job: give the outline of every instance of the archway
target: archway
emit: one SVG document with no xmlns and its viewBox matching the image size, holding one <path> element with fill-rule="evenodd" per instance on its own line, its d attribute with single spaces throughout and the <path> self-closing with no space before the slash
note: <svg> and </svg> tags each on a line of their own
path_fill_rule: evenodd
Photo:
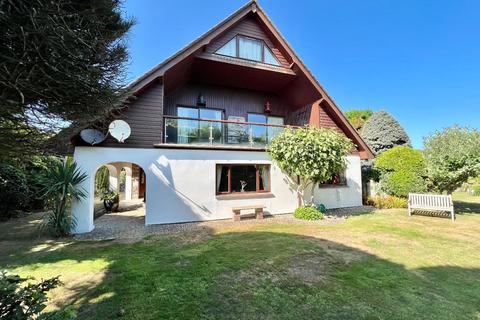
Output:
<svg viewBox="0 0 480 320">
<path fill-rule="evenodd" d="M 94 221 L 106 214 L 113 214 L 120 213 L 124 216 L 129 214 L 136 217 L 145 217 L 145 211 L 146 177 L 143 168 L 136 164 L 131 162 L 111 162 L 99 166 L 95 172 L 94 179 L 94 198 L 93 205 Z M 104 200 L 113 198 L 118 199 L 118 206 L 115 204 L 112 211 L 105 205 Z"/>
</svg>

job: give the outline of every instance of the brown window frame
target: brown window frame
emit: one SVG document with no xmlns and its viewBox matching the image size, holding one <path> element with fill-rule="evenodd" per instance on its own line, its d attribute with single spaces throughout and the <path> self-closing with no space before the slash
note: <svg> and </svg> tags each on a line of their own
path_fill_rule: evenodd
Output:
<svg viewBox="0 0 480 320">
<path fill-rule="evenodd" d="M 247 61 L 251 61 L 268 65 L 272 66 L 281 67 L 283 66 L 271 48 L 267 45 L 263 39 L 252 37 L 241 34 L 237 34 L 231 38 L 227 41 L 218 49 L 214 53 L 218 55 L 228 57 L 232 57 L 243 60 Z M 261 46 L 261 60 L 256 60 L 240 57 L 240 42 L 239 38 L 249 39 L 260 42 Z M 235 46 L 236 44 L 235 52 L 236 50 L 235 56 L 232 56 L 218 53 L 216 52 L 235 37 Z M 265 62 L 265 46 L 271 52 L 277 63 L 278 64 L 274 64 Z"/>
<path fill-rule="evenodd" d="M 218 163 L 215 167 L 215 181 L 216 183 L 218 178 L 217 175 L 217 167 L 219 166 L 224 167 L 228 167 L 228 175 L 227 173 L 228 181 L 228 191 L 224 192 L 218 192 L 216 185 L 215 186 L 215 191 L 216 195 L 235 195 L 246 194 L 271 193 L 271 164 L 260 164 L 240 163 L 228 164 Z M 232 192 L 231 183 L 231 170 L 233 166 L 251 166 L 253 165 L 256 169 L 256 183 L 255 191 L 237 192 Z M 268 169 L 268 189 L 260 190 L 260 174 L 259 167 L 262 166 L 266 166 Z"/>
</svg>

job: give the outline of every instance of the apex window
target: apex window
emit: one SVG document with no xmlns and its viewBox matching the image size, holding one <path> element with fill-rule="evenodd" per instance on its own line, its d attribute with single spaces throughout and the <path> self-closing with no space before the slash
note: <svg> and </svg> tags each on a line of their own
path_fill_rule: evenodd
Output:
<svg viewBox="0 0 480 320">
<path fill-rule="evenodd" d="M 217 164 L 216 169 L 216 194 L 256 193 L 269 192 L 270 190 L 270 165 L 264 164 L 259 165 L 251 164 Z"/>
<path fill-rule="evenodd" d="M 215 52 L 217 54 L 255 61 L 273 65 L 280 66 L 279 62 L 270 49 L 263 40 L 248 37 L 237 35 Z"/>
</svg>

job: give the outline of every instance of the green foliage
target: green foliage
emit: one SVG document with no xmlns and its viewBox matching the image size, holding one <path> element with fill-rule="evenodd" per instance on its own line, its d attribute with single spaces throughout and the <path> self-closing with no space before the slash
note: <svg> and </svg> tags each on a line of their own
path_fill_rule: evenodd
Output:
<svg viewBox="0 0 480 320">
<path fill-rule="evenodd" d="M 375 154 L 379 154 L 396 146 L 411 146 L 410 140 L 406 132 L 394 118 L 388 113 L 382 110 L 383 111 L 375 112 L 366 122 L 361 133 L 362 137 Z"/>
<path fill-rule="evenodd" d="M 380 178 L 380 172 L 374 168 L 374 160 L 362 160 L 361 165 L 362 177 L 362 181 L 369 182 L 367 181 L 373 180 L 378 182 Z"/>
<path fill-rule="evenodd" d="M 64 163 L 58 163 L 50 168 L 45 178 L 48 186 L 44 195 L 48 202 L 51 211 L 46 214 L 42 226 L 42 230 L 47 231 L 54 236 L 64 236 L 69 235 L 72 230 L 75 226 L 76 222 L 68 211 L 70 205 L 72 200 L 80 200 L 86 197 L 86 192 L 78 186 L 87 178 L 87 175 L 81 172 L 74 161 L 68 161 Z"/>
<path fill-rule="evenodd" d="M 402 198 L 393 196 L 385 195 L 387 196 L 374 196 L 368 197 L 367 201 L 367 205 L 370 205 L 375 207 L 379 209 L 406 208 L 407 208 L 408 204 L 408 202 L 406 198 Z"/>
<path fill-rule="evenodd" d="M 279 167 L 290 175 L 301 178 L 301 184 L 299 192 L 303 193 L 307 185 L 322 183 L 327 181 L 335 174 L 344 169 L 346 165 L 345 160 L 346 155 L 354 148 L 353 143 L 346 137 L 331 129 L 318 128 L 312 127 L 307 127 L 296 129 L 286 129 L 277 135 L 272 141 L 268 148 L 269 154 Z"/>
<path fill-rule="evenodd" d="M 41 209 L 45 208 L 46 204 L 43 195 L 45 188 L 47 187 L 44 178 L 45 172 L 51 167 L 56 164 L 62 163 L 61 162 L 60 158 L 52 156 L 42 156 L 34 155 L 26 162 L 21 165 L 22 170 L 25 174 L 29 191 L 28 194 L 28 205 L 27 209 L 31 210 L 34 209 Z"/>
<path fill-rule="evenodd" d="M 9 320 L 51 319 L 56 317 L 51 313 L 48 317 L 41 312 L 46 308 L 47 297 L 47 292 L 56 287 L 60 284 L 58 277 L 49 279 L 36 283 L 27 282 L 28 279 L 21 278 L 17 275 L 7 275 L 3 270 L 0 274 L 0 319 Z"/>
<path fill-rule="evenodd" d="M 107 167 L 105 166 L 101 166 L 97 171 L 95 177 L 95 194 L 98 196 L 102 195 L 110 189 L 110 183 L 109 181 L 110 173 Z"/>
<path fill-rule="evenodd" d="M 305 220 L 320 220 L 324 218 L 324 214 L 317 209 L 316 207 L 312 206 L 303 206 L 305 207 L 300 207 L 295 210 L 294 215 L 295 218 Z"/>
<path fill-rule="evenodd" d="M 424 139 L 424 153 L 426 162 L 428 178 L 432 188 L 438 192 L 443 192 L 452 193 L 471 177 L 476 177 L 480 172 L 480 131 L 464 127 L 454 126 L 440 131 L 438 131 Z"/>
<path fill-rule="evenodd" d="M 27 156 L 38 149 L 45 148 L 44 142 L 67 123 L 72 122 L 82 125 L 90 123 L 103 116 L 122 99 L 125 74 L 125 66 L 128 61 L 128 54 L 126 49 L 125 36 L 133 24 L 132 20 L 125 18 L 120 0 L 81 1 L 21 0 L 2 0 L 0 4 L 0 28 L 2 32 L 0 43 L 0 55 L 2 59 L 0 106 L 0 157 L 4 158 Z"/>
<path fill-rule="evenodd" d="M 383 191 L 390 195 L 401 197 L 407 197 L 409 192 L 416 193 L 426 192 L 426 183 L 424 178 L 426 170 L 423 155 L 420 151 L 404 146 L 397 146 L 380 154 L 377 158 L 374 166 L 380 173 L 380 181 Z"/>
<path fill-rule="evenodd" d="M 388 194 L 393 195 L 399 197 L 407 197 L 409 193 L 423 193 L 427 191 L 426 183 L 424 178 L 420 176 L 415 173 L 406 171 L 400 171 L 383 175 L 380 182 L 381 184 L 382 190 Z"/>
<path fill-rule="evenodd" d="M 347 111 L 344 113 L 347 118 L 357 131 L 361 131 L 361 130 L 368 119 L 373 115 L 373 111 L 369 109 L 354 109 Z"/>
<path fill-rule="evenodd" d="M 112 201 L 115 203 L 119 203 L 119 193 L 114 191 L 108 190 L 101 195 L 101 200 L 107 200 Z"/>
<path fill-rule="evenodd" d="M 472 194 L 475 196 L 480 196 L 480 186 L 474 186 L 472 189 Z"/>
<path fill-rule="evenodd" d="M 23 208 L 28 203 L 28 189 L 27 180 L 24 173 L 19 169 L 11 165 L 0 165 L 0 219 L 10 219 L 14 210 Z"/>
<path fill-rule="evenodd" d="M 405 146 L 399 146 L 391 149 L 385 152 L 378 156 L 375 162 L 375 167 L 382 172 L 410 171 L 424 175 L 425 171 L 425 163 L 423 155 L 421 151 L 415 150 L 409 147 Z"/>
</svg>

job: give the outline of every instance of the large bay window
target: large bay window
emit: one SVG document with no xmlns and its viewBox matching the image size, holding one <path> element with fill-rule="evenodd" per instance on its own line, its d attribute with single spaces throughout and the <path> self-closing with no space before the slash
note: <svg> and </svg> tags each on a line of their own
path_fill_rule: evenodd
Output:
<svg viewBox="0 0 480 320">
<path fill-rule="evenodd" d="M 264 164 L 217 164 L 216 169 L 216 194 L 230 194 L 253 193 L 262 193 L 270 191 L 270 165 Z"/>
<path fill-rule="evenodd" d="M 253 38 L 239 35 L 237 35 L 215 52 L 217 54 L 255 61 L 273 65 L 280 66 L 279 62 L 268 46 L 267 46 L 263 40 Z"/>
</svg>

